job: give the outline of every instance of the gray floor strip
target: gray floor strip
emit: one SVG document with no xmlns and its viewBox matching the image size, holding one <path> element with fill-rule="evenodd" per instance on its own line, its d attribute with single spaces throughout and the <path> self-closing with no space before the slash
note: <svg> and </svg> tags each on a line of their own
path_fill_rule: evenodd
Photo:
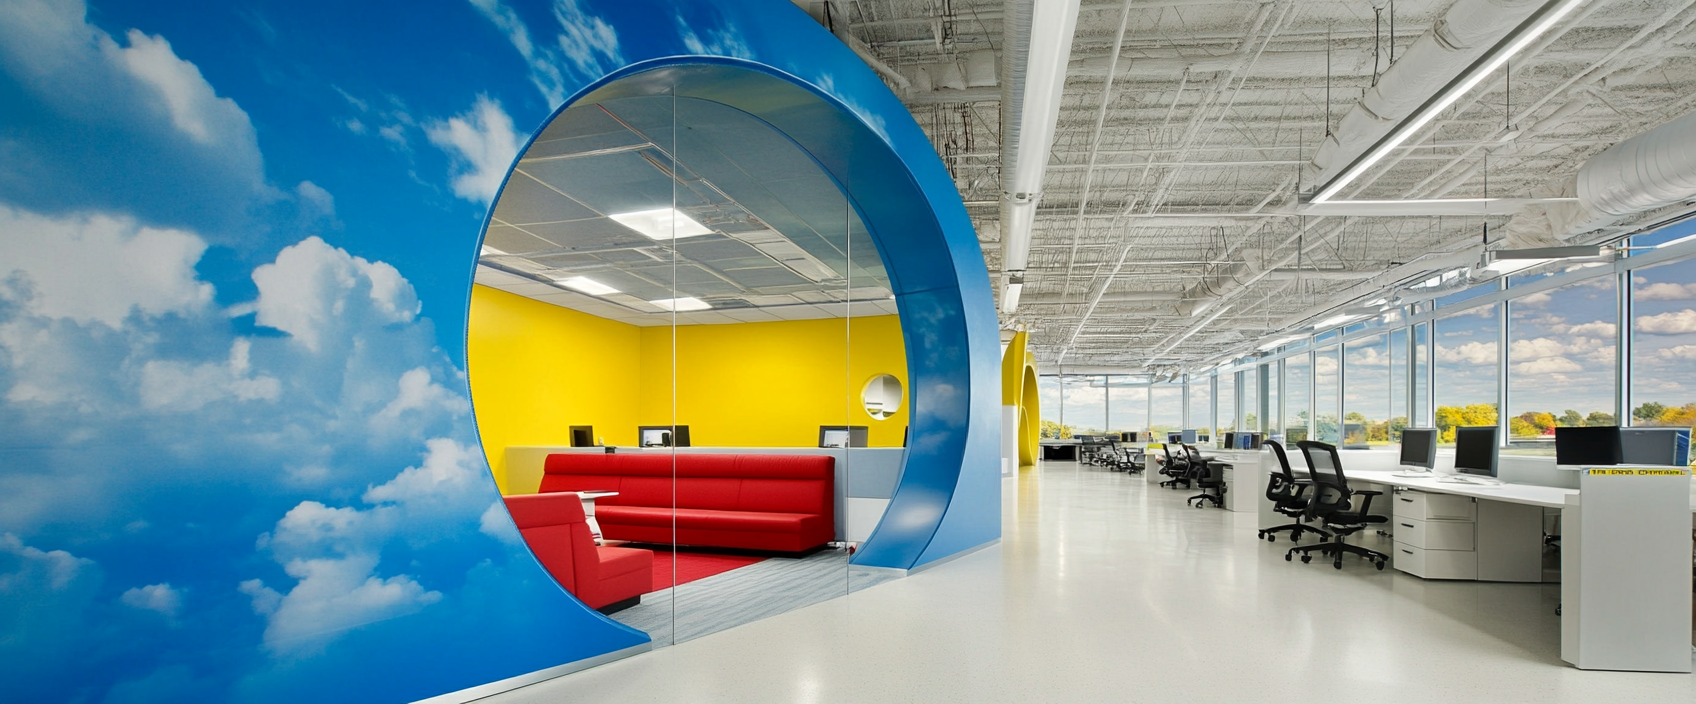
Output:
<svg viewBox="0 0 1696 704">
<path fill-rule="evenodd" d="M 651 634 L 655 647 L 681 642 L 841 596 L 901 577 L 897 572 L 851 567 L 845 551 L 828 549 L 799 558 L 773 557 L 761 562 L 643 596 L 642 604 L 611 615 L 618 621 Z"/>
</svg>

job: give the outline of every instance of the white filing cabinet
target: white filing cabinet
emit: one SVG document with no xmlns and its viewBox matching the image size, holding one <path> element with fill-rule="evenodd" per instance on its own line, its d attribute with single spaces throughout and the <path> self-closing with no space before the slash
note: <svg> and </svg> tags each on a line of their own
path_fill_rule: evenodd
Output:
<svg viewBox="0 0 1696 704">
<path fill-rule="evenodd" d="M 1458 495 L 1402 489 L 1393 494 L 1394 511 L 1391 525 L 1395 543 L 1393 566 L 1421 578 L 1517 582 L 1542 582 L 1542 507 L 1531 505 L 1479 499 Z"/>
<path fill-rule="evenodd" d="M 1422 578 L 1478 580 L 1478 558 L 1476 549 L 1477 503 L 1469 497 L 1398 489 L 1392 494 L 1393 508 L 1391 527 L 1394 537 L 1393 566 L 1397 569 Z"/>
</svg>

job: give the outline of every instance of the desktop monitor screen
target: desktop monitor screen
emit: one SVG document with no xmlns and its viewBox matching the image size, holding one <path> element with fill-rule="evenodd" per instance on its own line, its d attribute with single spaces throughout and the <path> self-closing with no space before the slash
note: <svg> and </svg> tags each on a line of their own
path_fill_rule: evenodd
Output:
<svg viewBox="0 0 1696 704">
<path fill-rule="evenodd" d="M 1183 434 L 1178 432 L 1172 432 L 1167 434 L 1167 444 L 1181 444 L 1183 441 Z"/>
<path fill-rule="evenodd" d="M 1496 426 L 1477 426 L 1455 428 L 1456 453 L 1455 466 L 1457 471 L 1461 473 L 1491 476 L 1497 476 L 1497 462 L 1498 454 Z"/>
<path fill-rule="evenodd" d="M 640 427 L 640 439 L 639 443 L 641 447 L 666 447 L 671 446 L 671 431 L 669 427 Z"/>
<path fill-rule="evenodd" d="M 572 447 L 593 447 L 595 444 L 592 426 L 569 426 L 570 438 Z"/>
<path fill-rule="evenodd" d="M 1401 443 L 1400 465 L 1434 469 L 1435 462 L 1438 431 L 1434 429 L 1405 428 L 1403 432 Z"/>
<path fill-rule="evenodd" d="M 1623 464 L 1642 465 L 1688 466 L 1690 428 L 1621 428 L 1620 435 Z"/>
<path fill-rule="evenodd" d="M 1599 466 L 1618 465 L 1622 460 L 1621 434 L 1619 427 L 1609 426 L 1594 427 L 1556 427 L 1555 432 L 1556 465 Z"/>
<path fill-rule="evenodd" d="M 1194 444 L 1199 441 L 1199 434 L 1197 430 L 1193 429 L 1184 429 L 1180 435 L 1180 439 L 1183 444 Z"/>
<path fill-rule="evenodd" d="M 1226 432 L 1223 436 L 1223 447 L 1229 449 L 1237 449 L 1237 438 L 1238 434 L 1234 432 Z"/>
<path fill-rule="evenodd" d="M 869 426 L 820 426 L 819 443 L 819 448 L 863 448 L 868 446 Z"/>
</svg>

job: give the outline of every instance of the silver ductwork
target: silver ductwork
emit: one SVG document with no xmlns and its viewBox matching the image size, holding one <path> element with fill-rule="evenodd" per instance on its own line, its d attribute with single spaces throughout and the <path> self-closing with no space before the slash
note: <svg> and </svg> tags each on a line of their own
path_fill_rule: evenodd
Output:
<svg viewBox="0 0 1696 704">
<path fill-rule="evenodd" d="M 1568 243 L 1577 237 L 1652 210 L 1696 200 L 1696 113 L 1691 113 L 1644 133 L 1613 145 L 1584 164 L 1576 175 L 1546 189 L 1553 194 L 1577 197 L 1575 202 L 1542 204 L 1525 208 L 1508 225 L 1509 246 L 1548 246 Z"/>
<path fill-rule="evenodd" d="M 1320 146 L 1303 176 L 1305 184 L 1324 184 L 1334 178 L 1428 100 L 1441 91 L 1500 39 L 1542 6 L 1545 0 L 1459 0 L 1401 55 L 1343 118 Z"/>
</svg>

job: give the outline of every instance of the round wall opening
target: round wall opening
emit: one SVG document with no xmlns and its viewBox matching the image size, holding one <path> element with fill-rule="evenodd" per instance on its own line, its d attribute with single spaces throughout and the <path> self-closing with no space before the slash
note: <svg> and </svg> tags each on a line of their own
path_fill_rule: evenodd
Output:
<svg viewBox="0 0 1696 704">
<path fill-rule="evenodd" d="M 869 380 L 862 390 L 861 399 L 865 411 L 875 419 L 882 420 L 889 418 L 900 410 L 904 390 L 898 378 L 889 374 L 881 374 Z"/>
</svg>

